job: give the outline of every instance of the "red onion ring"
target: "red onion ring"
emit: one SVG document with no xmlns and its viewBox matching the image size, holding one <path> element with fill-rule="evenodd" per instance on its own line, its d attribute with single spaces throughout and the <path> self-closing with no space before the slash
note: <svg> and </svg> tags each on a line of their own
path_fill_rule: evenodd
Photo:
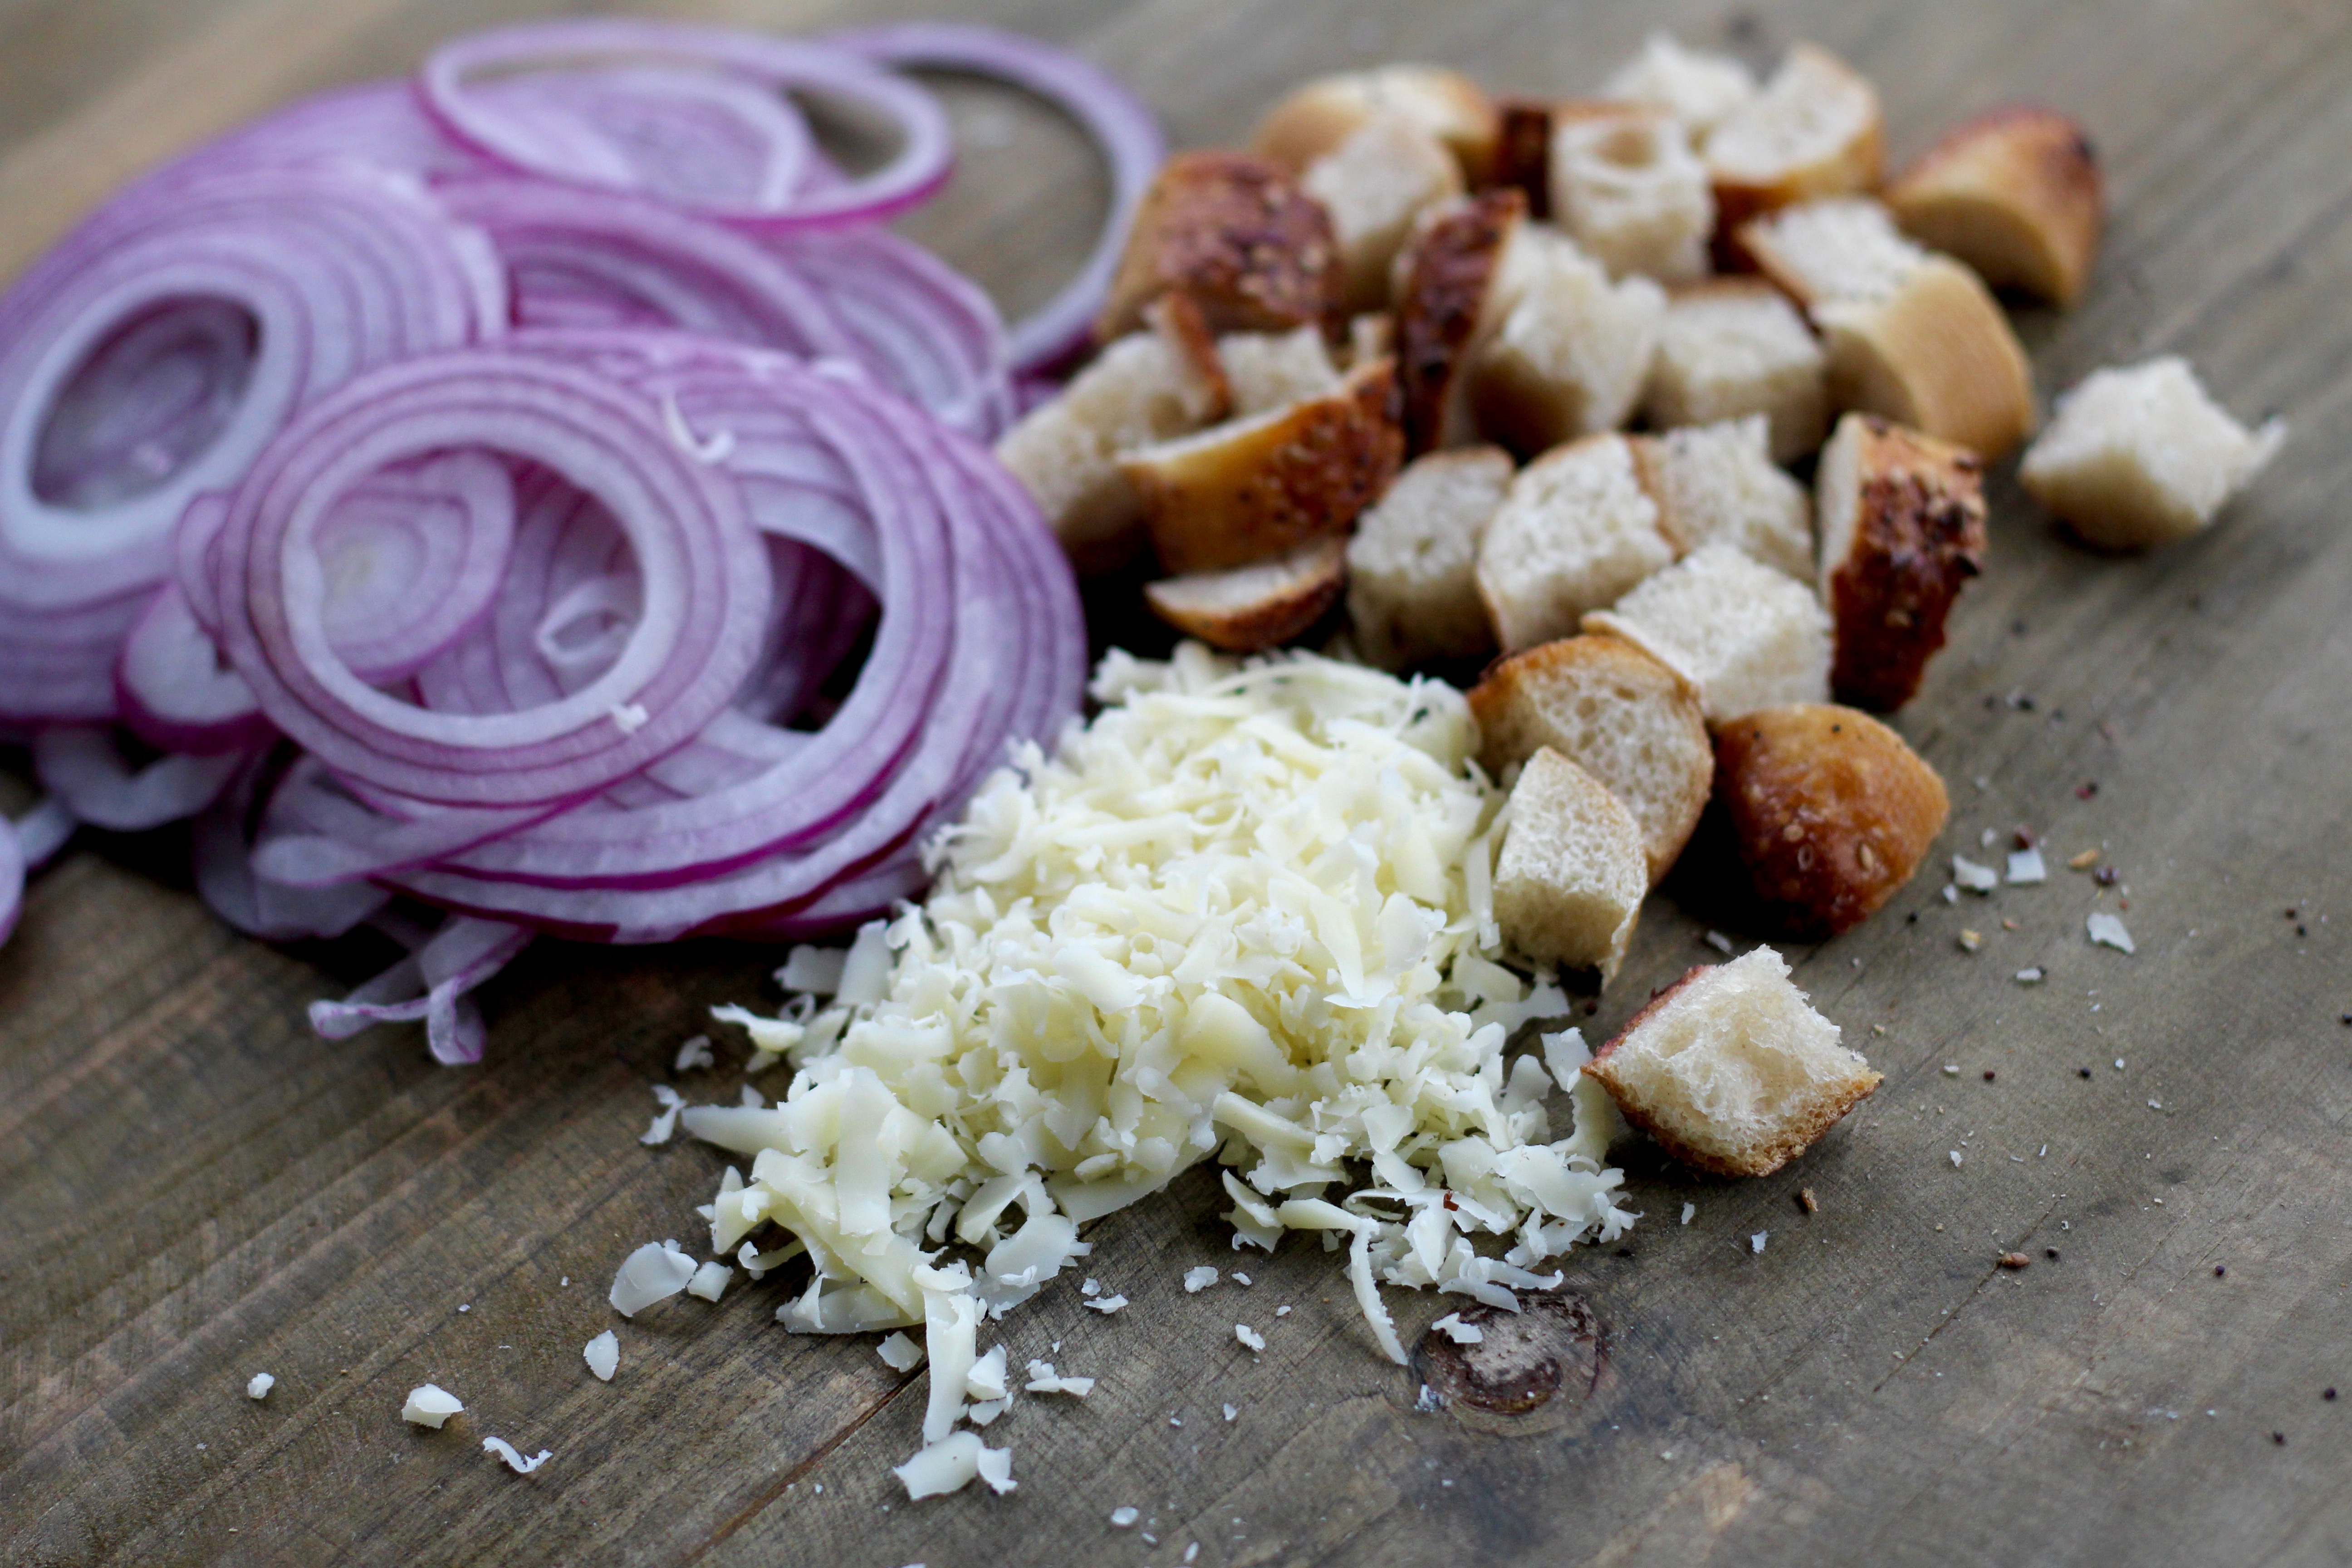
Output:
<svg viewBox="0 0 2352 1568">
<path fill-rule="evenodd" d="M 52 796 L 45 796 L 15 822 L 14 827 L 27 872 L 38 870 L 65 847 L 78 827 L 78 821 L 64 803 Z"/>
<path fill-rule="evenodd" d="M 889 66 L 969 72 L 998 79 L 1041 97 L 1070 115 L 1104 153 L 1111 177 L 1111 202 L 1100 237 L 1081 268 L 1048 302 L 1010 329 L 1013 363 L 1016 374 L 1047 367 L 1082 349 L 1091 341 L 1092 323 L 1108 289 L 1133 215 L 1167 153 L 1158 122 L 1124 85 L 1088 61 L 1016 33 L 957 23 L 917 20 L 833 33 L 827 42 Z"/>
<path fill-rule="evenodd" d="M 497 973 L 529 943 L 531 934 L 509 926 L 459 916 L 449 919 L 432 938 L 410 955 L 338 1002 L 321 1000 L 311 1004 L 309 1016 L 314 1031 L 329 1039 L 343 1039 L 376 1023 L 425 1020 L 432 1055 L 446 1065 L 467 1065 L 480 1061 L 486 1035 L 482 1018 L 465 994 Z"/>
<path fill-rule="evenodd" d="M 33 740 L 33 757 L 41 784 L 79 820 L 113 832 L 140 832 L 193 816 L 222 795 L 244 760 L 240 755 L 211 756 L 169 753 L 136 769 L 126 761 L 104 727 L 59 725 L 42 730 Z"/>
<path fill-rule="evenodd" d="M 519 171 L 561 182 L 614 189 L 642 188 L 615 181 L 611 162 L 550 148 L 543 124 L 518 117 L 468 85 L 467 78 L 488 69 L 604 57 L 681 60 L 713 68 L 736 81 L 832 93 L 881 111 L 901 132 L 902 146 L 884 168 L 842 185 L 816 190 L 763 188 L 756 201 L 704 201 L 677 191 L 656 192 L 688 212 L 757 227 L 783 227 L 878 221 L 928 198 L 944 182 L 951 162 L 951 140 L 945 114 L 927 92 L 851 53 L 820 45 L 685 24 L 607 20 L 521 24 L 451 41 L 426 59 L 417 82 L 425 107 L 456 140 Z"/>
<path fill-rule="evenodd" d="M 678 447 L 643 397 L 596 375 L 512 349 L 484 348 L 425 356 L 360 377 L 312 408 L 260 455 L 233 499 L 216 551 L 225 651 L 276 727 L 336 771 L 415 799 L 479 806 L 523 806 L 588 796 L 684 742 L 724 709 L 755 658 L 768 605 L 768 578 L 737 494 L 705 464 Z M 422 709 L 371 689 L 336 658 L 324 636 L 315 530 L 337 496 L 382 468 L 439 449 L 485 447 L 550 466 L 599 498 L 630 539 L 647 592 L 647 609 L 620 661 L 591 686 L 541 709 L 504 714 L 454 714 Z"/>
<path fill-rule="evenodd" d="M 167 750 L 196 753 L 247 751 L 274 738 L 249 682 L 222 664 L 217 642 L 199 622 L 184 595 L 175 583 L 155 593 L 121 649 L 115 672 L 123 724 L 147 743 Z"/>
</svg>

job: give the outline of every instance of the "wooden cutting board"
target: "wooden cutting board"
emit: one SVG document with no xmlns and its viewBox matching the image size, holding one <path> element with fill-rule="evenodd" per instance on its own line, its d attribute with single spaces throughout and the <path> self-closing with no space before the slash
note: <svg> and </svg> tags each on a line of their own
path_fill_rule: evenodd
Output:
<svg viewBox="0 0 2352 1568">
<path fill-rule="evenodd" d="M 1331 1258 L 1303 1240 L 1270 1258 L 1233 1255 L 1207 1179 L 1095 1226 L 1091 1271 L 1131 1303 L 1106 1319 L 1057 1288 L 1004 1325 L 1013 1352 L 1102 1380 L 1086 1402 L 1028 1398 L 990 1434 L 1012 1444 L 1018 1491 L 908 1505 L 887 1470 L 918 1447 L 921 1393 L 859 1341 L 795 1339 L 771 1323 L 771 1289 L 672 1303 L 624 1328 L 620 1375 L 600 1384 L 581 1365 L 616 1262 L 643 1240 L 691 1235 L 721 1162 L 702 1147 L 638 1145 L 672 1052 L 717 1001 L 772 1001 L 769 955 L 709 944 L 654 952 L 536 948 L 488 990 L 489 1060 L 443 1070 L 404 1029 L 328 1045 L 306 1031 L 302 1006 L 383 961 L 363 943 L 286 951 L 232 936 L 189 895 L 181 842 L 89 837 L 37 881 L 0 976 L 0 1550 L 8 1563 L 2318 1563 L 2351 1552 L 2352 1355 L 2352 542 L 2342 518 L 2352 467 L 2352 9 L 2336 0 L 1603 5 L 1598 1 L 993 0 L 969 12 L 1072 44 L 1134 81 L 1184 144 L 1232 140 L 1294 78 L 1386 58 L 1442 59 L 1526 93 L 1589 87 L 1654 24 L 1762 59 L 1800 36 L 1840 50 L 1880 82 L 1898 157 L 1957 117 L 2004 99 L 2044 99 L 2084 118 L 2105 154 L 2115 221 L 2086 304 L 2020 321 L 2045 396 L 2104 363 L 2181 351 L 2241 415 L 2284 411 L 2294 433 L 2278 465 L 2216 531 L 2147 560 L 2101 562 L 2063 542 L 1999 470 L 1990 565 L 1903 729 L 1953 785 L 1947 856 L 2029 824 L 2063 858 L 2096 847 L 2128 888 L 2132 957 L 2085 943 L 2086 875 L 1947 906 L 1931 874 L 1865 929 L 1790 957 L 1817 1001 L 1887 1075 L 1883 1090 L 1820 1149 L 1768 1181 L 1703 1180 L 1632 1151 L 1637 1229 L 1568 1262 L 1578 1305 L 1531 1316 L 1505 1356 L 1401 1371 L 1378 1359 Z M 0 0 L 0 262 L 12 269 L 128 173 L 295 93 L 405 68 L 446 32 L 555 6 L 529 0 Z M 915 228 L 1019 304 L 1040 297 L 1096 221 L 1101 182 L 1046 116 L 992 95 L 958 93 L 968 171 Z M 1701 921 L 1660 900 L 1593 1026 L 1605 1030 L 1706 949 Z M 849 5 L 713 0 L 649 7 L 790 29 L 869 17 Z M 459 1393 L 468 1414 L 437 1435 L 400 1423 L 404 1391 L 429 1380 Z M 489 1434 L 555 1458 L 526 1479 L 479 1451 Z M 1457 1300 L 1391 1293 L 1409 1343 Z M 697 1098 L 732 1097 L 743 1052 L 731 1038 Z M 1252 1274 L 1188 1297 L 1179 1276 L 1202 1260 Z M 1415 1410 L 1424 1379 L 1458 1395 L 1444 1410 Z"/>
</svg>

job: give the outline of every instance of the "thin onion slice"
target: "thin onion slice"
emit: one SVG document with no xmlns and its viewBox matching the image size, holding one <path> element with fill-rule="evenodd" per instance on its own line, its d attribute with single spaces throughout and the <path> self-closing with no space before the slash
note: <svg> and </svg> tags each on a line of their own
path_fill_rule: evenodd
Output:
<svg viewBox="0 0 2352 1568">
<path fill-rule="evenodd" d="M 79 823 L 66 804 L 53 796 L 45 796 L 15 822 L 14 826 L 27 872 L 37 871 L 61 851 L 72 837 Z"/>
<path fill-rule="evenodd" d="M 1154 117 L 1120 81 L 1079 57 L 1010 31 L 952 22 L 915 20 L 831 34 L 830 43 L 890 66 L 963 71 L 995 78 L 1040 96 L 1069 114 L 1104 153 L 1111 178 L 1111 201 L 1099 238 L 1080 269 L 1048 302 L 1009 330 L 1015 373 L 1038 370 L 1066 359 L 1090 341 L 1092 323 L 1107 293 L 1135 211 L 1166 155 L 1165 141 Z"/>
<path fill-rule="evenodd" d="M 643 164 L 629 166 L 607 147 L 600 156 L 586 140 L 553 143 L 544 119 L 517 115 L 468 79 L 557 59 L 576 66 L 590 61 L 688 63 L 769 88 L 818 92 L 849 100 L 892 121 L 901 136 L 898 152 L 881 170 L 841 184 L 805 188 L 794 163 L 789 184 L 768 177 L 753 199 L 707 200 L 678 190 L 648 191 L 700 215 L 765 228 L 878 221 L 922 201 L 944 183 L 952 157 L 950 131 L 940 105 L 919 88 L 843 49 L 717 27 L 623 20 L 567 20 L 528 24 L 471 35 L 446 45 L 427 58 L 418 89 L 428 109 L 458 141 L 516 169 L 544 178 L 609 189 L 645 190 Z M 774 169 L 790 162 L 781 144 L 769 150 Z"/>
<path fill-rule="evenodd" d="M 34 763 L 42 784 L 78 820 L 115 832 L 143 831 L 193 816 L 221 795 L 244 759 L 239 755 L 203 756 L 172 752 L 135 769 L 123 757 L 108 730 L 100 726 L 56 726 L 41 731 L 33 742 Z"/>
<path fill-rule="evenodd" d="M 278 728 L 336 771 L 419 800 L 491 808 L 588 797 L 687 741 L 725 708 L 757 658 L 770 584 L 737 493 L 706 465 L 677 446 L 644 398 L 607 379 L 510 347 L 422 356 L 353 382 L 305 415 L 263 454 L 236 492 L 215 548 L 224 649 Z M 467 714 L 426 710 L 367 686 L 334 656 L 321 623 L 323 588 L 315 546 L 316 528 L 343 491 L 387 466 L 452 447 L 487 448 L 547 466 L 598 497 L 629 539 L 646 587 L 647 605 L 619 659 L 593 683 L 558 701 L 515 713 Z"/>
<path fill-rule="evenodd" d="M 463 916 L 450 918 L 424 945 L 339 1002 L 313 1002 L 309 1013 L 314 1030 L 328 1039 L 343 1039 L 378 1023 L 425 1020 L 432 1054 L 446 1065 L 467 1065 L 480 1061 L 486 1033 L 481 1016 L 467 994 L 498 973 L 530 942 L 530 932 Z"/>
</svg>

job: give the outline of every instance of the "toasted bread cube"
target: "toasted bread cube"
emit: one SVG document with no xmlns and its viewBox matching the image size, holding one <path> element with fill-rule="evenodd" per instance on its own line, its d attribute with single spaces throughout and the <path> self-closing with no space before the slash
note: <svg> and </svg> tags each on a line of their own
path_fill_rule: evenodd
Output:
<svg viewBox="0 0 2352 1568">
<path fill-rule="evenodd" d="M 1417 214 L 1436 203 L 1459 195 L 1464 188 L 1458 166 L 1444 146 L 1433 136 L 1401 114 L 1376 114 L 1333 151 L 1309 164 L 1301 179 L 1302 188 L 1328 210 L 1343 261 L 1342 308 L 1353 313 L 1386 307 L 1394 259 L 1408 238 Z"/>
<path fill-rule="evenodd" d="M 1883 121 L 1877 94 L 1871 83 L 1837 57 L 1811 44 L 1793 47 L 1761 92 L 1727 114 L 1705 140 L 1704 153 L 1726 228 L 1757 213 L 1800 201 L 1872 189 L 1879 183 L 1884 162 Z"/>
<path fill-rule="evenodd" d="M 1219 150 L 1177 153 L 1163 165 L 1139 208 L 1097 325 L 1097 338 L 1107 341 L 1132 329 L 1150 302 L 1165 292 L 1181 292 L 1198 303 L 1213 332 L 1283 331 L 1331 317 L 1343 282 L 1343 263 L 1328 213 L 1280 167 L 1262 158 Z"/>
<path fill-rule="evenodd" d="M 1573 634 L 1584 613 L 1612 603 L 1635 584 L 1671 563 L 1675 552 L 1660 526 L 1659 508 L 1643 485 L 1632 447 L 1622 436 L 1604 435 L 1555 448 L 1519 472 L 1481 542 L 1476 578 L 1500 647 L 1507 654 Z"/>
<path fill-rule="evenodd" d="M 1707 242 L 1714 227 L 1715 207 L 1707 175 L 1676 121 L 1665 110 L 1636 104 L 1591 102 L 1559 105 L 1553 110 L 1547 166 L 1550 213 L 1555 220 L 1614 276 L 1642 274 L 1668 282 L 1703 278 L 1708 270 Z"/>
<path fill-rule="evenodd" d="M 1867 416 L 1849 414 L 1842 420 L 1817 468 L 1822 542 L 1819 586 L 1836 629 L 1832 686 L 1841 700 L 1883 712 L 1897 710 L 1916 693 L 1928 660 L 1943 645 L 1949 609 L 1968 580 L 1981 573 L 1987 539 L 1980 463 L 1971 452 Z"/>
<path fill-rule="evenodd" d="M 1650 279 L 1632 276 L 1612 284 L 1601 266 L 1556 232 L 1532 230 L 1527 239 L 1529 257 L 1524 285 L 1496 333 L 1476 352 L 1469 371 L 1468 402 L 1479 431 L 1527 458 L 1577 437 L 1614 429 L 1625 421 L 1645 385 L 1665 304 L 1664 291 Z"/>
<path fill-rule="evenodd" d="M 1928 246 L 1958 258 L 1995 288 L 2010 288 L 2056 304 L 2070 305 L 2078 300 L 2090 275 L 2103 225 L 2102 179 L 2094 146 L 2079 122 L 2050 109 L 2015 105 L 1994 109 L 1951 130 L 1888 184 L 1885 197 L 1904 229 Z"/>
<path fill-rule="evenodd" d="M 1303 84 L 1276 104 L 1259 123 L 1252 137 L 1253 151 L 1297 173 L 1339 147 L 1369 120 L 1381 114 L 1397 114 L 1444 144 L 1456 160 L 1463 180 L 1473 187 L 1486 184 L 1492 169 L 1496 134 L 1496 111 L 1484 89 L 1459 72 L 1433 65 L 1393 64 L 1367 70 L 1325 77 Z"/>
<path fill-rule="evenodd" d="M 2058 402 L 2053 422 L 2025 455 L 2019 472 L 2023 486 L 2085 542 L 2110 551 L 2143 550 L 2200 531 L 2271 460 L 2285 439 L 2285 425 L 2276 417 L 2251 432 L 2214 402 L 2184 359 L 2165 355 L 2135 366 L 2097 370 Z"/>
<path fill-rule="evenodd" d="M 1467 401 L 1468 373 L 1475 354 L 1500 326 L 1522 284 L 1528 267 L 1526 197 L 1517 190 L 1496 189 L 1426 210 L 1416 223 L 1412 237 L 1398 258 L 1394 289 L 1398 373 L 1409 454 L 1468 443 L 1476 437 Z"/>
<path fill-rule="evenodd" d="M 1813 310 L 1828 352 L 1831 399 L 1837 407 L 1876 414 L 1931 436 L 1969 447 L 1990 461 L 2022 441 L 2034 421 L 2031 365 L 2004 313 L 1977 275 L 1948 257 L 1931 255 L 1885 300 L 1832 301 Z"/>
<path fill-rule="evenodd" d="M 1199 327 L 1197 311 L 1173 303 L 1151 312 L 1158 329 L 1118 339 L 1079 372 L 1060 395 L 1029 412 L 996 443 L 997 458 L 1028 489 L 1073 563 L 1083 574 L 1115 569 L 1142 542 L 1142 500 L 1118 465 L 1121 454 L 1200 428 L 1226 415 L 1232 396 L 1217 356 Z"/>
<path fill-rule="evenodd" d="M 1660 437 L 1633 438 L 1648 488 L 1660 505 L 1662 527 L 1680 556 L 1714 542 L 1729 543 L 1756 561 L 1802 580 L 1812 575 L 1814 553 L 1811 501 L 1802 486 L 1772 462 L 1768 447 L 1768 426 L 1763 415 L 1753 415 L 1744 419 L 1672 430 Z"/>
<path fill-rule="evenodd" d="M 1606 100 L 1648 104 L 1666 110 L 1680 125 L 1694 146 L 1701 144 L 1717 127 L 1755 98 L 1759 89 L 1754 75 L 1742 61 L 1727 55 L 1686 48 L 1667 32 L 1654 30 L 1647 37 L 1642 50 L 1606 79 L 1597 96 Z"/>
<path fill-rule="evenodd" d="M 1720 728 L 1717 737 L 1717 788 L 1759 900 L 1781 929 L 1794 938 L 1821 939 L 1855 926 L 1883 906 L 1913 875 L 1948 820 L 1948 800 L 1942 780 L 1892 729 L 1853 709 L 1828 705 L 1792 705 L 1752 711 Z"/>
<path fill-rule="evenodd" d="M 1643 396 L 1643 414 L 1652 426 L 1661 428 L 1709 424 L 1759 413 L 1769 420 L 1769 453 L 1775 462 L 1789 462 L 1819 449 L 1827 424 L 1826 354 L 1804 321 L 1780 290 L 1759 279 L 1724 278 L 1670 292 Z"/>
<path fill-rule="evenodd" d="M 1379 502 L 1362 515 L 1348 549 L 1349 612 L 1360 652 L 1370 664 L 1396 671 L 1433 659 L 1476 658 L 1492 650 L 1493 634 L 1475 579 L 1479 545 L 1514 477 L 1515 466 L 1507 452 L 1480 446 L 1428 454 L 1407 465 Z"/>
<path fill-rule="evenodd" d="M 1393 370 L 1387 361 L 1357 369 L 1328 395 L 1136 450 L 1118 462 L 1141 500 L 1145 523 L 1163 566 L 1173 574 L 1216 571 L 1271 558 L 1318 539 L 1345 535 L 1363 509 L 1380 497 L 1402 463 L 1402 437 L 1395 418 Z"/>
<path fill-rule="evenodd" d="M 1790 979 L 1787 963 L 1770 948 L 1760 947 L 1727 964 L 1695 967 L 1637 1014 L 1582 1069 L 1606 1088 L 1628 1122 L 1653 1137 L 1671 1156 L 1697 1168 L 1729 1176 L 1761 1176 L 1778 1169 L 1814 1142 L 1882 1081 L 1860 1054 L 1841 1047 L 1839 1027 L 1820 1015 Z"/>
<path fill-rule="evenodd" d="M 1832 651 L 1829 617 L 1810 586 L 1750 559 L 1729 543 L 1708 544 L 1633 588 L 1609 609 L 1586 615 L 1584 630 L 1622 637 L 1654 656 L 1695 687 L 1709 724 L 1717 724 L 1760 707 L 1826 700 Z"/>
<path fill-rule="evenodd" d="M 1338 601 L 1346 582 L 1346 542 L 1333 538 L 1313 542 L 1281 556 L 1245 566 L 1167 578 L 1146 586 L 1145 598 L 1155 613 L 1179 629 L 1220 649 L 1253 653 L 1276 647 L 1309 630 Z"/>
<path fill-rule="evenodd" d="M 1650 881 L 1639 827 L 1624 805 L 1588 773 L 1547 746 L 1529 756 L 1511 791 L 1509 825 L 1495 868 L 1493 891 L 1495 916 L 1507 944 L 1525 958 L 1572 967 L 1598 969 L 1604 982 L 1614 976 L 1629 943 Z"/>
<path fill-rule="evenodd" d="M 1737 230 L 1736 247 L 1764 276 L 1809 310 L 1834 301 L 1883 300 L 1894 294 L 1930 254 L 1900 231 L 1887 207 L 1869 197 L 1848 196 L 1798 203 L 1748 220 Z"/>
<path fill-rule="evenodd" d="M 1246 417 L 1330 394 L 1343 380 L 1320 328 L 1309 325 L 1284 333 L 1234 333 L 1216 340 L 1215 352 L 1232 395 L 1232 414 L 1237 417 Z"/>
<path fill-rule="evenodd" d="M 1641 834 L 1650 883 L 1662 879 L 1689 839 L 1708 798 L 1715 762 L 1702 712 L 1693 692 L 1679 677 L 1645 653 L 1615 638 L 1579 636 L 1540 645 L 1499 661 L 1468 694 L 1480 730 L 1482 765 L 1507 784 L 1530 756 L 1547 747 L 1587 772 L 1627 808 Z"/>
</svg>

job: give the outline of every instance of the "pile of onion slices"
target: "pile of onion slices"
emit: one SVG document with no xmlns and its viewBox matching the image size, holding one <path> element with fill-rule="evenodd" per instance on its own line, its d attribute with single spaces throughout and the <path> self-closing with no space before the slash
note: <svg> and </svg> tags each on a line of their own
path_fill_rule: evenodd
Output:
<svg viewBox="0 0 2352 1568">
<path fill-rule="evenodd" d="M 986 451 L 1029 387 L 1080 346 L 1161 142 L 1149 113 L 1097 68 L 1027 38 L 959 24 L 913 23 L 803 40 L 667 23 L 581 19 L 500 29 L 449 42 L 415 76 L 313 97 L 194 151 L 121 191 L 0 296 L 0 737 L 27 745 L 46 799 L 0 833 L 0 941 L 16 922 L 25 879 L 82 824 L 134 832 L 190 817 L 199 890 L 236 927 L 274 940 L 385 931 L 409 955 L 348 998 L 312 1008 L 322 1034 L 419 1018 L 442 1060 L 478 1059 L 483 1025 L 466 994 L 540 933 L 593 942 L 804 938 L 850 928 L 921 890 L 923 847 L 1016 741 L 1051 742 L 1078 709 L 1087 641 L 1071 575 L 1031 501 Z M 1111 167 L 1113 204 L 1095 252 L 1051 302 L 1008 331 L 977 286 L 882 224 L 940 189 L 954 152 L 946 112 L 909 69 L 974 72 L 1043 96 L 1091 135 Z M 887 129 L 891 150 L 867 170 L 829 157 L 803 101 Z"/>
</svg>

